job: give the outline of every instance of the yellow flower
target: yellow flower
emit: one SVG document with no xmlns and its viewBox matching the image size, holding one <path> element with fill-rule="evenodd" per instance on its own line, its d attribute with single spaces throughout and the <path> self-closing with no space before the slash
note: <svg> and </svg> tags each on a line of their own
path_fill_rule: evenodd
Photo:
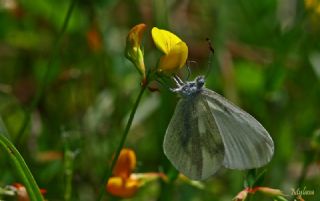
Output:
<svg viewBox="0 0 320 201">
<path fill-rule="evenodd" d="M 145 67 L 143 55 L 143 52 L 140 47 L 142 39 L 143 34 L 144 30 L 145 32 L 146 26 L 145 24 L 139 24 L 135 26 L 129 31 L 127 38 L 126 43 L 126 45 L 125 56 L 132 62 L 143 77 L 144 80 L 145 78 Z"/>
<path fill-rule="evenodd" d="M 128 198 L 134 196 L 138 189 L 143 185 L 149 181 L 159 178 L 166 179 L 165 175 L 158 173 L 144 173 L 136 174 L 132 173 L 136 166 L 136 156 L 134 151 L 130 149 L 122 149 L 114 169 L 113 172 L 113 176 L 109 179 L 105 189 L 111 194 L 123 198 Z"/>
<path fill-rule="evenodd" d="M 185 42 L 182 41 L 179 37 L 172 33 L 171 32 L 154 27 L 152 30 L 152 37 L 155 44 L 158 49 L 164 53 L 164 54 L 160 59 L 158 67 L 159 72 L 171 73 L 183 67 L 187 59 L 188 55 L 188 48 Z"/>
</svg>

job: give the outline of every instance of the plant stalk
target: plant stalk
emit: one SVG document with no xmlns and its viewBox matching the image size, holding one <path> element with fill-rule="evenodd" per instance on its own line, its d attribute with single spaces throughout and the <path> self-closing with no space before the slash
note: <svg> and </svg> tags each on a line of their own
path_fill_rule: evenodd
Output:
<svg viewBox="0 0 320 201">
<path fill-rule="evenodd" d="M 30 200 L 35 201 L 42 201 L 44 200 L 41 193 L 39 188 L 31 172 L 28 167 L 23 158 L 19 152 L 11 142 L 11 141 L 6 138 L 3 134 L 4 133 L 0 133 L 0 144 L 8 154 L 10 159 L 12 163 L 16 169 L 22 180 L 24 185 L 25 186 L 29 196 Z"/>
<path fill-rule="evenodd" d="M 66 201 L 70 201 L 72 196 L 72 184 L 74 163 L 75 153 L 74 153 L 69 149 L 67 148 L 65 151 L 65 153 L 64 158 L 65 156 L 64 165 L 65 183 L 65 187 L 64 200 Z"/>
<path fill-rule="evenodd" d="M 100 188 L 99 195 L 97 201 L 101 201 L 102 200 L 105 193 L 105 186 L 107 183 L 109 179 L 112 174 L 113 169 L 116 164 L 117 161 L 121 151 L 123 147 L 128 134 L 138 106 L 141 100 L 143 94 L 148 85 L 148 83 L 146 83 L 141 86 L 139 94 L 135 102 L 131 112 L 127 123 L 120 142 L 118 147 L 116 151 L 110 167 L 107 171 L 104 177 L 103 176 L 103 181 Z"/>
<path fill-rule="evenodd" d="M 51 55 L 48 62 L 42 79 L 41 82 L 39 90 L 37 90 L 35 97 L 32 102 L 30 106 L 25 110 L 24 118 L 22 124 L 16 137 L 14 141 L 16 145 L 17 144 L 21 143 L 24 137 L 25 130 L 26 130 L 29 124 L 31 118 L 31 114 L 37 106 L 47 87 L 49 77 L 53 62 L 57 56 L 61 41 L 64 34 L 66 30 L 74 8 L 76 3 L 76 0 L 72 0 L 69 7 L 65 18 L 61 29 L 54 43 L 54 47 Z"/>
</svg>

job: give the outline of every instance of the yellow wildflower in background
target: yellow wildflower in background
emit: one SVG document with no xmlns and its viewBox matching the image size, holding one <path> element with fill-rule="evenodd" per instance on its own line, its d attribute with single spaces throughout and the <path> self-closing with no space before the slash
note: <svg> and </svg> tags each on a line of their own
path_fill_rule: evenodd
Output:
<svg viewBox="0 0 320 201">
<path fill-rule="evenodd" d="M 320 16 L 320 0 L 304 0 L 305 8 L 307 12 L 307 18 L 310 22 L 310 27 L 312 32 L 319 32 L 320 30 L 319 24 Z"/>
<path fill-rule="evenodd" d="M 125 56 L 133 63 L 144 79 L 146 78 L 145 67 L 144 60 L 143 56 L 144 56 L 143 52 L 141 49 L 141 43 L 143 34 L 146 28 L 146 24 L 139 24 L 135 26 L 129 31 L 126 42 L 126 45 Z"/>
<path fill-rule="evenodd" d="M 160 59 L 158 67 L 158 71 L 162 72 L 169 73 L 173 72 L 181 68 L 185 65 L 188 55 L 188 48 L 185 42 L 182 41 L 179 37 L 172 33 L 168 31 L 154 27 L 151 32 L 152 32 L 152 37 L 155 44 L 158 49 L 164 53 L 164 54 Z"/>
<path fill-rule="evenodd" d="M 305 7 L 310 10 L 311 10 L 315 13 L 319 15 L 320 15 L 320 1 L 318 0 L 307 0 L 303 1 L 305 2 Z"/>
</svg>

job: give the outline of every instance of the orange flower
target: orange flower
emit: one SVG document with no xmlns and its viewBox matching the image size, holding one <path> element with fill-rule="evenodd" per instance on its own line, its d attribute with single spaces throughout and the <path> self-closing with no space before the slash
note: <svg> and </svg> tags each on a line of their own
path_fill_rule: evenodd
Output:
<svg viewBox="0 0 320 201">
<path fill-rule="evenodd" d="M 124 198 L 128 198 L 133 196 L 137 191 L 139 186 L 139 182 L 137 180 L 128 178 L 126 179 L 124 179 L 120 177 L 111 177 L 108 181 L 107 187 L 107 191 L 112 195 Z"/>
<path fill-rule="evenodd" d="M 93 25 L 86 34 L 86 36 L 87 42 L 91 50 L 95 52 L 99 52 L 102 48 L 102 37 L 100 32 L 99 31 L 97 26 L 95 25 Z"/>
<path fill-rule="evenodd" d="M 133 170 L 135 169 L 136 163 L 136 156 L 134 151 L 130 149 L 122 149 L 120 153 L 119 157 L 113 171 L 113 177 L 111 177 L 108 181 L 106 190 L 112 195 L 124 198 L 132 197 L 136 192 L 138 190 L 139 184 L 138 180 L 130 178 Z"/>
<path fill-rule="evenodd" d="M 109 178 L 108 182 L 106 186 L 106 190 L 112 195 L 124 198 L 128 198 L 134 196 L 138 189 L 147 182 L 160 177 L 161 178 L 165 179 L 164 175 L 160 173 L 144 173 L 136 174 L 132 173 L 136 166 L 136 156 L 134 151 L 130 149 L 122 149 L 114 169 L 113 172 L 113 177 Z"/>
<path fill-rule="evenodd" d="M 143 34 L 146 28 L 146 25 L 144 24 L 139 24 L 135 26 L 129 31 L 126 42 L 126 45 L 125 56 L 133 63 L 142 76 L 144 80 L 146 76 L 145 71 L 145 67 L 144 60 L 143 56 L 144 56 L 143 52 L 140 48 Z"/>
<path fill-rule="evenodd" d="M 136 156 L 134 151 L 130 149 L 122 149 L 119 156 L 118 160 L 113 170 L 113 175 L 115 175 L 124 179 L 125 179 L 129 178 L 133 170 L 135 169 L 136 165 Z"/>
</svg>

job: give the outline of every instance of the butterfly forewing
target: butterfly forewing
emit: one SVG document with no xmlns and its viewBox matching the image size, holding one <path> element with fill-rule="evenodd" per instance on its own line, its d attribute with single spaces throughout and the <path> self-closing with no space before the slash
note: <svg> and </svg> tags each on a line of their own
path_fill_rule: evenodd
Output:
<svg viewBox="0 0 320 201">
<path fill-rule="evenodd" d="M 236 106 L 220 95 L 208 89 L 203 88 L 201 95 L 207 104 L 208 111 L 218 127 L 220 133 L 224 144 L 225 152 L 223 163 L 224 166 L 231 169 L 248 169 L 261 167 L 271 160 L 274 150 L 274 145 L 272 139 L 264 127 L 253 117 Z"/>
<path fill-rule="evenodd" d="M 205 179 L 212 175 L 221 167 L 224 156 L 224 149 L 222 139 L 219 133 L 219 130 L 210 113 L 207 112 L 207 107 L 205 106 L 203 96 L 197 94 L 197 96 L 185 98 L 180 100 L 177 105 L 173 116 L 167 129 L 164 141 L 164 152 L 173 165 L 182 173 L 192 179 L 199 180 Z"/>
</svg>

